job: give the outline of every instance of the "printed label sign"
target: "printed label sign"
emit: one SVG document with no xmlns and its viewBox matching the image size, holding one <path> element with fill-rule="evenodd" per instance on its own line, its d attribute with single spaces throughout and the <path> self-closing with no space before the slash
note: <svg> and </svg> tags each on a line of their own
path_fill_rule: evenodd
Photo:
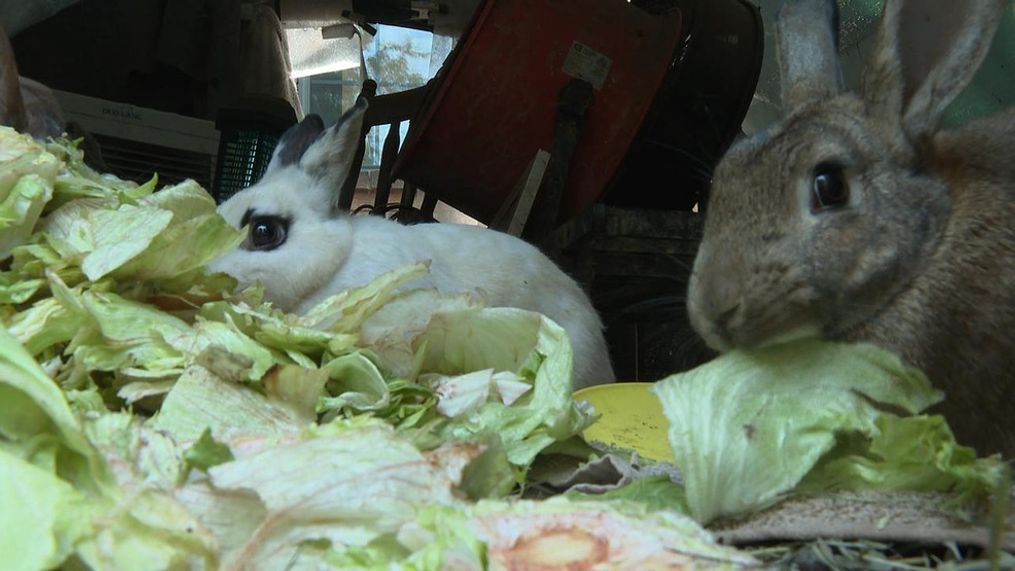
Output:
<svg viewBox="0 0 1015 571">
<path fill-rule="evenodd" d="M 596 89 L 600 89 L 604 83 L 608 75 L 611 62 L 610 58 L 586 45 L 576 41 L 572 45 L 561 69 L 569 76 L 587 81 Z"/>
</svg>

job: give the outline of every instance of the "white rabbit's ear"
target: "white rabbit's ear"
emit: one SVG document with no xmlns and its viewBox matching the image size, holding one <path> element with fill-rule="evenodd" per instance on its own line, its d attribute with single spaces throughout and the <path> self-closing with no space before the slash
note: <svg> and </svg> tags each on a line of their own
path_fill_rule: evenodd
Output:
<svg viewBox="0 0 1015 571">
<path fill-rule="evenodd" d="M 26 132 L 27 125 L 24 104 L 21 92 L 20 79 L 11 44 L 5 32 L 0 26 L 0 124 L 12 127 L 21 132 Z"/>
<path fill-rule="evenodd" d="M 326 130 L 306 152 L 300 161 L 301 169 L 317 181 L 316 188 L 328 196 L 320 198 L 328 202 L 331 212 L 336 212 L 340 190 L 350 171 L 361 141 L 365 112 L 368 106 L 367 100 L 360 96 L 354 106 L 345 113 L 335 125 Z"/>
<path fill-rule="evenodd" d="M 324 123 L 320 116 L 313 114 L 306 116 L 302 121 L 291 127 L 280 137 L 266 171 L 270 172 L 291 165 L 298 165 L 301 159 L 307 150 L 320 136 L 324 129 Z"/>
<path fill-rule="evenodd" d="M 778 45 L 777 54 L 780 67 L 783 105 L 788 111 L 839 94 L 844 88 L 838 53 L 838 9 L 835 0 L 786 0 L 780 9 L 777 20 Z"/>
<path fill-rule="evenodd" d="M 863 94 L 873 112 L 884 119 L 901 125 L 910 139 L 919 139 L 931 133 L 937 126 L 946 107 L 968 85 L 989 50 L 1000 20 L 1003 8 L 1002 0 L 887 0 L 883 10 L 877 43 L 863 79 Z"/>
</svg>

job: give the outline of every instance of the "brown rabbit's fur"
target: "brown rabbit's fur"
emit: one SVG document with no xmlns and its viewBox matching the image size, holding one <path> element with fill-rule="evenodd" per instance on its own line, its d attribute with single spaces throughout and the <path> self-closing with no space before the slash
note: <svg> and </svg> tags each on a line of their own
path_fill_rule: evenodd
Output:
<svg viewBox="0 0 1015 571">
<path fill-rule="evenodd" d="M 1015 109 L 1001 115 L 972 123 L 959 130 L 939 133 L 925 153 L 932 176 L 948 182 L 951 211 L 944 234 L 923 271 L 876 317 L 843 333 L 844 339 L 872 341 L 895 351 L 909 362 L 927 372 L 936 386 L 945 391 L 946 399 L 936 409 L 945 415 L 960 441 L 973 445 L 981 452 L 1002 451 L 1006 457 L 1015 457 L 1015 304 Z"/>
<path fill-rule="evenodd" d="M 1001 3 L 967 0 L 966 18 L 949 16 L 926 25 L 939 39 L 952 32 L 953 44 L 929 58 L 897 43 L 915 39 L 914 30 L 898 31 L 901 22 L 917 21 L 909 9 L 933 11 L 937 3 L 888 0 L 879 40 L 860 95 L 843 92 L 831 27 L 821 36 L 820 20 L 833 21 L 834 5 L 830 0 L 789 0 L 780 21 L 784 100 L 790 111 L 784 122 L 731 148 L 716 169 L 702 243 L 690 283 L 688 306 L 692 322 L 709 344 L 719 350 L 762 345 L 815 333 L 834 340 L 874 342 L 899 354 L 906 361 L 924 370 L 947 399 L 936 409 L 946 415 L 960 442 L 976 447 L 979 453 L 999 452 L 1015 457 L 1015 342 L 1015 109 L 949 131 L 936 130 L 943 110 L 971 78 L 985 54 L 997 25 Z M 811 202 L 819 171 L 831 163 L 849 188 L 848 203 L 817 209 Z M 930 69 L 906 69 L 906 57 Z"/>
<path fill-rule="evenodd" d="M 64 120 L 60 106 L 50 89 L 36 81 L 20 76 L 10 41 L 0 25 L 0 125 L 9 126 L 20 132 L 29 134 L 39 139 L 60 136 L 64 128 Z"/>
</svg>

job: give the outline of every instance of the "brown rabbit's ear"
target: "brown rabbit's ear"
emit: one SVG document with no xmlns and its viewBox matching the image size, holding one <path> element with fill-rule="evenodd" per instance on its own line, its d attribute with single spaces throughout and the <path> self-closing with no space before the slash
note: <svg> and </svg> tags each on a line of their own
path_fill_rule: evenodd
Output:
<svg viewBox="0 0 1015 571">
<path fill-rule="evenodd" d="M 784 108 L 789 110 L 836 95 L 842 91 L 844 87 L 838 55 L 838 9 L 835 0 L 786 0 L 780 9 L 777 20 L 778 45 L 777 52 L 781 72 L 782 100 Z"/>
<path fill-rule="evenodd" d="M 335 125 L 325 131 L 307 150 L 300 161 L 301 168 L 318 182 L 316 187 L 327 193 L 327 197 L 320 198 L 328 202 L 331 212 L 337 211 L 337 202 L 340 190 L 351 168 L 361 140 L 365 112 L 368 106 L 367 100 L 360 97 L 354 106 L 345 113 Z"/>
<path fill-rule="evenodd" d="M 874 113 L 887 121 L 900 122 L 909 138 L 917 139 L 933 131 L 937 126 L 946 107 L 968 85 L 989 50 L 1000 20 L 1003 8 L 1002 0 L 886 0 L 874 53 L 863 77 L 863 95 Z"/>
<path fill-rule="evenodd" d="M 15 60 L 12 46 L 4 30 L 0 26 L 0 124 L 12 127 L 21 132 L 25 132 L 27 126 L 24 103 L 21 92 L 20 79 Z"/>
</svg>

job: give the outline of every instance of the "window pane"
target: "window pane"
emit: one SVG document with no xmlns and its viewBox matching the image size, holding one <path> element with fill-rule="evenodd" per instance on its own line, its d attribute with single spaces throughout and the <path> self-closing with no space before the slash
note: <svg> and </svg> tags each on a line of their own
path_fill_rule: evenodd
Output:
<svg viewBox="0 0 1015 571">
<path fill-rule="evenodd" d="M 418 30 L 380 25 L 376 36 L 364 46 L 364 57 L 369 77 L 378 83 L 378 94 L 398 92 L 422 86 L 431 78 L 431 55 L 434 39 L 431 33 Z M 362 82 L 359 67 L 336 72 L 314 75 L 298 79 L 297 86 L 304 112 L 308 114 L 315 113 L 322 117 L 326 125 L 333 125 L 345 110 L 352 106 L 361 90 Z M 384 140 L 388 132 L 388 125 L 375 126 L 367 136 L 363 165 L 365 170 L 378 169 Z M 408 122 L 403 122 L 400 131 L 402 141 L 407 133 Z"/>
</svg>

